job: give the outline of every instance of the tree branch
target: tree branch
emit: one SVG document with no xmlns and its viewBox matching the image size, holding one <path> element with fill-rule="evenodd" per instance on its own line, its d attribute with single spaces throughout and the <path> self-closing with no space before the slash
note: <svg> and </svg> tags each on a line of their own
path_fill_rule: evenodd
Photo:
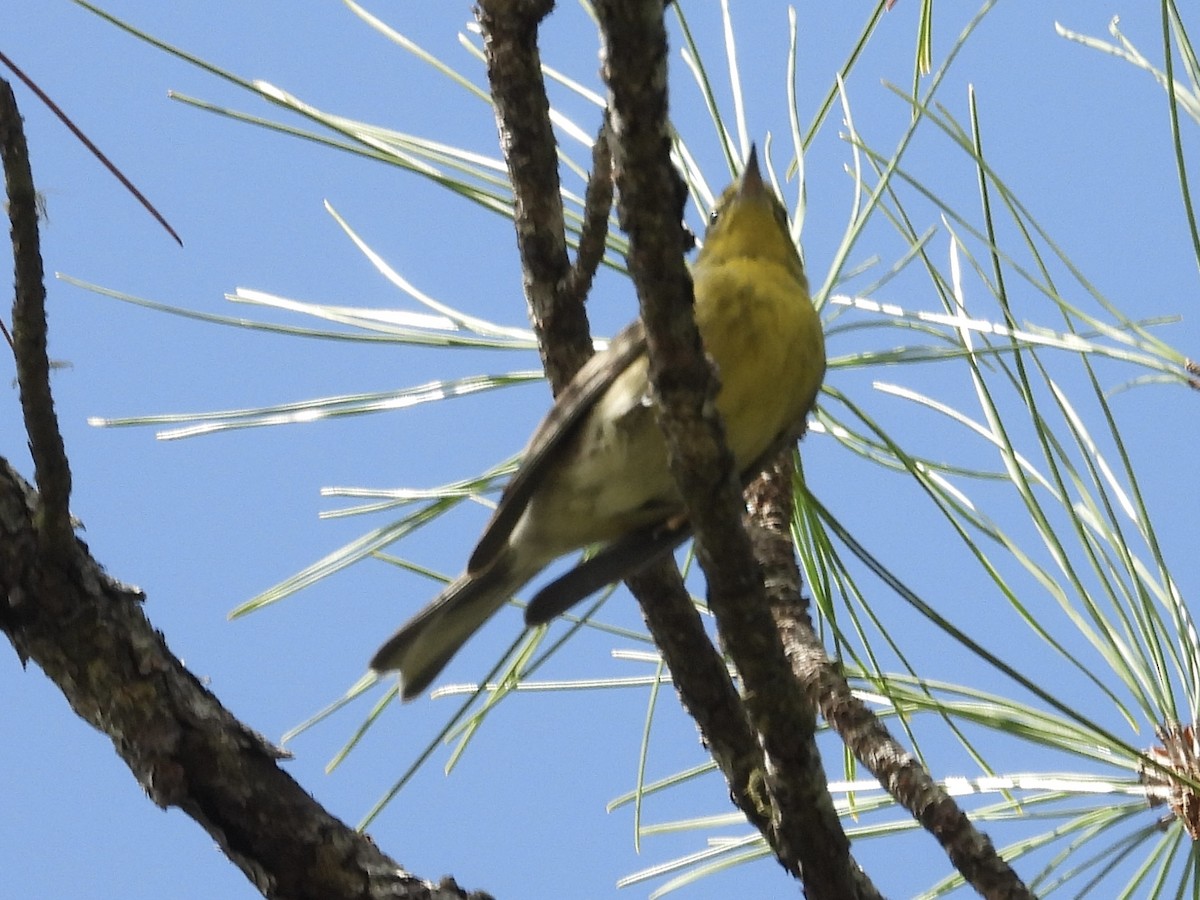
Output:
<svg viewBox="0 0 1200 900">
<path fill-rule="evenodd" d="M 37 201 L 26 142 L 14 94 L 8 82 L 0 78 L 0 156 L 3 160 L 14 260 L 13 345 L 22 410 L 40 496 L 37 518 L 39 552 L 46 555 L 66 554 L 74 538 L 69 509 L 71 475 L 51 395 L 45 307 L 45 290 L 37 218 Z"/>
<path fill-rule="evenodd" d="M 516 229 L 528 303 L 537 328 L 545 367 L 556 396 L 592 352 L 582 305 L 594 270 L 602 256 L 612 188 L 611 131 L 607 116 L 593 150 L 593 169 L 585 199 L 585 221 L 576 265 L 563 280 L 565 249 L 560 250 L 563 224 L 553 133 L 538 59 L 536 29 L 553 4 L 518 0 L 482 0 L 479 12 L 501 142 L 515 194 Z M 725 775 L 734 801 L 758 828 L 768 826 L 759 783 L 764 766 L 763 756 L 721 655 L 714 648 L 671 560 L 666 560 L 629 579 L 629 587 L 642 606 L 649 631 L 663 653 L 684 706 L 698 723 L 704 741 Z"/>
<path fill-rule="evenodd" d="M 484 898 L 485 894 L 465 892 L 452 883 L 435 885 L 406 873 L 369 840 L 328 813 L 276 763 L 284 754 L 239 721 L 175 658 L 143 613 L 141 593 L 108 577 L 83 543 L 73 539 L 71 552 L 51 562 L 38 554 L 35 514 L 40 498 L 7 462 L 0 458 L 0 597 L 7 598 L 0 623 L 23 662 L 31 659 L 60 688 L 76 714 L 107 736 L 153 802 L 162 807 L 176 806 L 200 824 L 265 897 L 319 900 L 381 898 Z"/>
<path fill-rule="evenodd" d="M 596 272 L 604 256 L 608 231 L 608 221 L 612 206 L 613 191 L 611 147 L 611 128 L 606 115 L 593 145 L 592 168 L 585 191 L 583 217 L 576 259 L 561 290 L 565 302 L 582 304 L 586 299 Z"/>
<path fill-rule="evenodd" d="M 177 806 L 200 824 L 265 897 L 295 900 L 483 899 L 485 894 L 465 892 L 450 880 L 436 885 L 406 873 L 368 839 L 329 814 L 276 763 L 283 754 L 229 713 L 172 654 L 143 613 L 141 593 L 108 577 L 73 533 L 67 508 L 71 480 L 49 386 L 44 299 L 32 179 L 19 116 L 10 88 L 0 80 L 0 132 L 12 220 L 17 289 L 14 307 L 14 348 L 24 411 L 41 493 L 34 490 L 5 459 L 0 458 L 0 624 L 24 664 L 31 659 L 61 690 L 77 715 L 105 734 L 152 800 L 161 807 Z"/>
<path fill-rule="evenodd" d="M 883 787 L 944 847 L 952 864 L 981 896 L 998 900 L 1031 900 L 1035 897 L 1005 860 L 999 856 L 988 836 L 976 829 L 965 812 L 906 749 L 896 741 L 870 709 L 854 695 L 842 674 L 828 657 L 807 620 L 785 616 L 779 619 L 788 653 L 810 696 L 818 702 L 823 716 L 857 759 L 878 779 Z"/>
<path fill-rule="evenodd" d="M 984 897 L 1009 900 L 1027 900 L 1033 896 L 1017 874 L 996 852 L 988 836 L 977 830 L 963 811 L 927 771 L 888 731 L 870 709 L 855 696 L 838 666 L 828 656 L 813 628 L 807 603 L 800 594 L 800 576 L 789 531 L 793 510 L 795 463 L 790 453 L 781 456 L 747 491 L 748 515 L 758 557 L 764 564 L 772 612 L 792 668 L 811 701 L 847 747 L 897 801 L 938 840 L 959 872 Z"/>
<path fill-rule="evenodd" d="M 564 290 L 573 276 L 567 253 L 556 147 L 537 43 L 537 27 L 553 7 L 553 0 L 481 0 L 476 14 L 483 33 L 488 75 L 502 148 L 514 192 L 514 218 L 525 293 L 547 376 L 556 395 L 594 351 L 584 301 L 586 291 Z"/>
<path fill-rule="evenodd" d="M 818 650 L 824 651 L 812 630 L 807 603 L 801 593 L 801 579 L 790 531 L 793 509 L 793 477 L 796 471 L 791 448 L 781 453 L 746 490 L 746 526 L 754 548 L 754 554 L 763 567 L 764 583 L 771 615 L 782 638 L 785 654 L 797 677 L 806 689 L 812 685 L 800 678 L 802 670 L 796 663 L 794 633 L 784 626 L 807 626 L 807 633 Z M 827 789 L 809 799 L 814 806 L 809 816 L 819 820 L 824 831 L 831 828 L 830 822 L 839 818 Z M 860 897 L 880 897 L 879 893 L 864 873 L 856 867 L 852 873 L 856 881 L 855 890 Z M 817 758 L 814 733 L 807 738 L 811 745 L 804 750 L 807 756 Z M 808 689 L 807 694 L 812 708 L 819 706 L 816 692 Z M 797 834 L 794 839 L 801 840 L 804 836 Z"/>
<path fill-rule="evenodd" d="M 611 118 L 615 134 L 614 165 L 620 197 L 619 215 L 630 240 L 629 264 L 638 292 L 650 356 L 650 376 L 675 478 L 684 496 L 700 562 L 708 583 L 708 597 L 726 649 L 742 676 L 749 720 L 765 751 L 759 818 L 769 821 L 765 835 L 784 868 L 803 880 L 808 897 L 853 898 L 869 883 L 850 858 L 848 841 L 832 808 L 814 738 L 816 714 L 794 680 L 767 604 L 760 570 L 737 511 L 744 507 L 740 485 L 716 409 L 717 380 L 705 357 L 694 319 L 691 281 L 684 264 L 683 185 L 669 158 L 670 142 L 667 112 L 666 38 L 661 3 L 656 0 L 605 0 L 596 4 L 605 38 L 604 76 L 609 85 Z"/>
<path fill-rule="evenodd" d="M 703 742 L 727 781 L 731 798 L 753 826 L 765 833 L 770 826 L 770 804 L 762 796 L 761 778 L 765 763 L 761 747 L 751 727 L 725 661 L 711 642 L 674 562 L 666 559 L 627 579 L 627 585 L 640 604 L 648 630 L 663 656 L 683 706 L 699 727 Z"/>
</svg>

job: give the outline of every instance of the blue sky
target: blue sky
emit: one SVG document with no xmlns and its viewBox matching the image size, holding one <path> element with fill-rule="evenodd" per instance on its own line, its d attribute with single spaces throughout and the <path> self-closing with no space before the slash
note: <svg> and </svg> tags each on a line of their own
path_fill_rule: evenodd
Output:
<svg viewBox="0 0 1200 900">
<path fill-rule="evenodd" d="M 248 724 L 275 739 L 346 690 L 383 637 L 436 591 L 430 582 L 382 564 L 360 565 L 271 608 L 231 624 L 228 610 L 384 520 L 316 519 L 338 503 L 317 494 L 322 486 L 424 487 L 467 476 L 518 450 L 549 402 L 542 384 L 378 415 L 160 443 L 149 429 L 96 429 L 87 417 L 232 408 L 411 385 L 450 375 L 534 368 L 537 356 L 305 341 L 226 329 L 138 309 L 51 281 L 51 356 L 68 363 L 53 385 L 75 477 L 74 512 L 86 524 L 85 540 L 110 573 L 147 591 L 147 612 L 177 654 Z M 414 175 L 216 117 L 166 98 L 169 90 L 268 115 L 262 101 L 133 39 L 66 0 L 45 0 L 8 19 L 3 49 L 100 145 L 182 233 L 180 250 L 27 91 L 18 87 L 37 183 L 47 202 L 43 252 L 46 269 L 181 307 L 238 315 L 222 297 L 239 286 L 317 302 L 411 309 L 355 249 L 321 206 L 327 200 L 396 270 L 439 300 L 505 324 L 526 324 L 511 224 L 451 200 Z M 1184 315 L 1159 335 L 1186 352 L 1200 344 L 1193 314 L 1197 276 L 1180 207 L 1162 92 L 1144 72 L 1056 37 L 1053 23 L 1100 35 L 1113 14 L 1149 56 L 1159 47 L 1158 10 L 1080 1 L 998 5 L 963 53 L 938 99 L 965 121 L 967 83 L 975 85 L 990 161 L 1094 284 L 1132 317 Z M 514 697 L 481 733 L 448 780 L 436 757 L 371 829 L 377 842 L 410 870 L 511 897 L 611 896 L 620 876 L 698 847 L 697 834 L 646 839 L 635 855 L 629 808 L 606 814 L 604 804 L 633 787 L 646 690 Z M 0 653 L 0 771 L 4 897 L 242 898 L 258 895 L 188 818 L 149 804 L 106 740 L 79 722 L 41 674 Z M 265 79 L 327 110 L 496 155 L 492 113 L 374 32 L 339 3 L 108 1 L 106 10 L 242 76 Z M 329 776 L 322 768 L 368 710 L 362 703 L 294 741 L 288 770 L 331 811 L 354 824 L 435 733 L 453 701 L 421 701 L 392 710 L 344 766 Z M 1194 457 L 1194 430 L 1182 425 L 1180 388 L 1143 388 L 1116 398 L 1168 556 L 1188 597 L 1196 488 L 1185 461 Z M 942 538 L 914 527 L 914 513 L 817 434 L 805 443 L 806 470 L 816 491 L 893 562 Z M 857 127 L 890 151 L 909 112 L 883 82 L 909 85 L 917 4 L 903 0 L 886 18 L 848 86 Z M 752 139 L 786 135 L 782 69 L 787 50 L 784 6 L 735 3 Z M 834 118 L 810 153 L 804 248 L 813 280 L 822 279 L 847 219 L 852 187 L 842 168 L 852 159 Z M 800 107 L 812 111 L 862 23 L 839 6 L 801 4 Z M 485 80 L 456 39 L 470 19 L 470 4 L 372 3 L 370 9 L 438 55 Z M 472 508 L 402 545 L 405 556 L 451 575 L 461 567 L 487 512 Z M 965 570 L 952 563 L 905 572 L 926 587 L 980 606 L 948 606 L 1020 661 L 1020 639 L 1000 631 Z M 545 35 L 545 61 L 595 85 L 595 37 L 572 5 L 564 2 Z M 711 127 L 676 55 L 675 117 L 717 189 L 727 178 Z M 652 778 L 704 761 L 693 729 L 670 701 L 664 703 L 650 752 Z M 586 634 L 545 670 L 548 677 L 650 673 L 646 664 L 610 661 L 613 638 Z M 943 143 L 929 138 L 909 161 L 957 203 L 971 207 L 975 172 Z M 795 896 L 795 889 L 769 860 L 735 870 L 679 896 Z M 722 785 L 710 778 L 646 809 L 653 822 L 728 811 Z M 519 628 L 511 610 L 454 662 L 449 680 L 478 678 Z M 627 283 L 604 276 L 589 306 L 598 334 L 613 333 L 636 309 Z M 830 384 L 847 390 L 886 375 L 959 400 L 961 387 L 922 371 L 831 372 Z M 889 895 L 905 896 L 930 880 L 880 866 L 882 846 L 856 850 Z M 29 473 L 14 391 L 0 409 L 0 452 Z M 688 4 L 697 36 L 711 51 L 719 48 L 715 4 Z M 970 14 L 937 7 L 935 65 Z M 859 245 L 853 259 L 893 261 L 902 252 L 894 239 Z M 936 302 L 900 281 L 879 296 L 916 309 Z M 639 627 L 631 600 L 609 602 L 605 621 Z M 899 603 L 880 599 L 898 633 L 919 632 Z M 945 864 L 930 840 L 920 836 L 905 846 L 939 870 Z M 939 227 L 931 252 L 944 259 L 947 233 L 931 208 L 917 228 Z M 846 332 L 830 348 L 848 354 L 869 334 Z M 905 408 L 881 405 L 880 416 L 904 420 Z M 947 766 L 967 764 L 946 748 Z"/>
</svg>

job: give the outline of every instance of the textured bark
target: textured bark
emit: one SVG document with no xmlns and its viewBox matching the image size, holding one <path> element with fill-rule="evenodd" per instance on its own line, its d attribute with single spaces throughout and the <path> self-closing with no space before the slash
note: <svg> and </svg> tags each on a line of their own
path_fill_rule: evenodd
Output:
<svg viewBox="0 0 1200 900">
<path fill-rule="evenodd" d="M 14 266 L 14 295 L 12 317 L 12 340 L 22 410 L 32 456 L 38 461 L 37 482 L 42 500 L 36 523 L 44 545 L 54 552 L 67 552 L 73 533 L 69 511 L 71 475 L 53 404 L 49 380 L 50 367 L 46 345 L 45 287 L 37 217 L 37 199 L 21 119 L 10 84 L 0 79 L 0 156 L 3 162 Z"/>
<path fill-rule="evenodd" d="M 997 852 L 987 835 L 977 830 L 959 806 L 912 755 L 892 737 L 880 720 L 853 694 L 839 666 L 829 658 L 813 628 L 809 610 L 800 593 L 800 579 L 789 531 L 793 515 L 795 464 L 790 453 L 777 460 L 747 492 L 750 521 L 758 558 L 763 560 L 773 616 L 791 666 L 810 699 L 847 748 L 945 849 L 951 862 L 980 895 L 995 900 L 1028 900 L 1034 896 Z"/>
<path fill-rule="evenodd" d="M 406 873 L 367 838 L 329 814 L 277 764 L 283 754 L 229 713 L 171 653 L 143 613 L 141 592 L 109 578 L 74 534 L 69 514 L 70 473 L 50 391 L 44 298 L 33 183 L 19 115 L 9 85 L 0 79 L 0 130 L 15 258 L 14 343 L 24 417 L 40 492 L 28 484 L 6 460 L 0 459 L 0 624 L 24 665 L 31 661 L 59 688 L 78 716 L 106 735 L 153 802 L 162 807 L 176 806 L 196 820 L 265 897 L 293 900 L 381 900 L 399 898 L 458 900 L 487 896 L 462 890 L 450 880 L 437 885 Z"/>
<path fill-rule="evenodd" d="M 265 897 L 319 900 L 389 898 L 483 898 L 449 883 L 437 885 L 406 873 L 364 836 L 329 814 L 277 764 L 283 754 L 233 716 L 182 665 L 144 615 L 141 593 L 108 577 L 81 541 L 73 541 L 71 551 L 46 558 L 35 524 L 41 498 L 4 460 L 0 460 L 0 597 L 7 597 L 0 623 L 23 662 L 32 661 L 58 686 L 77 715 L 108 737 L 150 799 L 162 808 L 176 806 L 195 820 Z"/>
<path fill-rule="evenodd" d="M 514 191 L 514 219 L 526 297 L 548 378 L 556 394 L 593 353 L 584 297 L 590 277 L 573 276 L 568 256 L 555 141 L 537 41 L 539 23 L 553 9 L 553 0 L 482 0 L 476 12 L 484 37 L 488 73 L 502 149 Z"/>
<path fill-rule="evenodd" d="M 766 600 L 761 572 L 741 520 L 742 492 L 714 402 L 719 384 L 705 355 L 694 317 L 692 283 L 682 256 L 688 241 L 682 222 L 685 189 L 669 158 L 670 138 L 667 103 L 667 47 L 662 4 L 656 0 L 602 0 L 596 5 L 605 39 L 603 75 L 609 87 L 619 218 L 630 239 L 629 267 L 637 289 L 650 357 L 650 376 L 674 476 L 685 499 L 699 561 L 707 579 L 709 605 L 717 619 L 722 641 L 743 680 L 746 716 L 762 749 L 763 766 L 751 776 L 748 793 L 757 807 L 750 820 L 758 824 L 780 863 L 802 882 L 810 899 L 873 896 L 870 884 L 850 857 L 849 844 L 831 804 L 815 739 L 815 711 L 793 677 Z"/>
</svg>

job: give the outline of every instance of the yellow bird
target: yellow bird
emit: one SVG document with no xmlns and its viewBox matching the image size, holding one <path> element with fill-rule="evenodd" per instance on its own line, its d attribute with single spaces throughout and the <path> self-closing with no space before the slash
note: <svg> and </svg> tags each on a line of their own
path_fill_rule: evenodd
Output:
<svg viewBox="0 0 1200 900">
<path fill-rule="evenodd" d="M 462 645 L 518 590 L 558 557 L 597 544 L 598 552 L 540 591 L 526 609 L 527 624 L 542 624 L 604 585 L 633 573 L 679 544 L 689 533 L 678 517 L 684 506 L 668 468 L 665 443 L 653 413 L 643 326 L 637 320 L 585 364 L 560 396 L 531 439 L 524 457 L 462 574 L 384 644 L 369 663 L 377 672 L 399 670 L 404 700 L 424 691 Z M 823 334 L 782 203 L 763 181 L 753 147 L 740 179 L 726 189 L 716 205 L 693 271 L 696 323 L 718 372 L 720 387 L 716 402 L 739 473 L 748 482 L 794 433 L 812 407 L 826 370 Z"/>
</svg>

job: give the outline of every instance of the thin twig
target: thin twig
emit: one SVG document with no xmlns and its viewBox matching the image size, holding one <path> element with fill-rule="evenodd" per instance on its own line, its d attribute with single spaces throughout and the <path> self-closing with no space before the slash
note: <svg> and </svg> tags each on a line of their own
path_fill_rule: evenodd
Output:
<svg viewBox="0 0 1200 900">
<path fill-rule="evenodd" d="M 138 201 L 181 247 L 183 244 L 182 239 L 165 218 L 141 192 L 74 123 L 48 95 L 13 62 L 0 51 L 0 62 L 7 66 L 55 115 L 72 133 L 110 172 Z"/>
<path fill-rule="evenodd" d="M 605 252 L 609 218 L 613 197 L 611 130 L 606 114 L 593 145 L 592 168 L 585 191 L 583 216 L 576 257 L 562 290 L 565 302 L 583 303 L 590 291 L 593 279 Z"/>
</svg>

